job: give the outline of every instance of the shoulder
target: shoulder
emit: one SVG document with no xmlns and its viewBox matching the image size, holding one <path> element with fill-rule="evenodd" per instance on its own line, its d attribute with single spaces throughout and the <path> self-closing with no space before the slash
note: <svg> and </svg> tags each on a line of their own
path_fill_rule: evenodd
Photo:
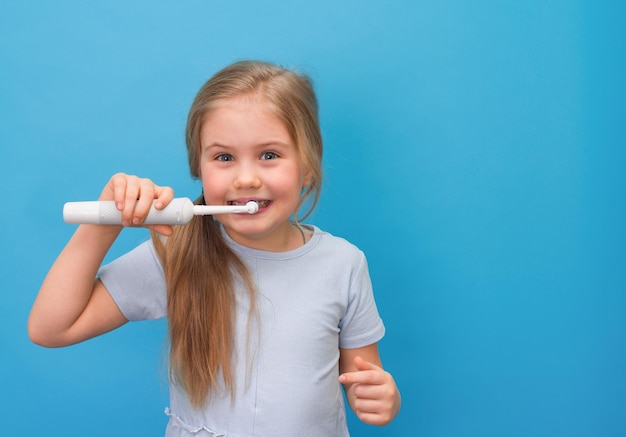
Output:
<svg viewBox="0 0 626 437">
<path fill-rule="evenodd" d="M 148 240 L 125 254 L 102 267 L 98 272 L 98 276 L 125 317 L 130 321 L 161 318 L 165 316 L 166 308 L 166 289 L 163 269 L 152 241 Z"/>
<path fill-rule="evenodd" d="M 337 236 L 313 226 L 314 232 L 314 236 L 318 239 L 315 250 L 319 256 L 323 256 L 335 260 L 342 260 L 343 263 L 349 262 L 357 265 L 364 264 L 366 261 L 364 252 L 354 244 L 344 238 Z"/>
<path fill-rule="evenodd" d="M 120 268 L 120 269 L 136 267 L 137 264 L 153 264 L 156 266 L 160 267 L 160 261 L 155 249 L 154 242 L 150 239 L 141 243 L 131 250 L 103 267 L 101 270 L 106 270 L 113 267 Z"/>
<path fill-rule="evenodd" d="M 348 252 L 361 252 L 359 248 L 355 245 L 346 239 L 342 237 L 333 234 L 327 231 L 321 229 L 316 226 L 308 225 L 309 228 L 313 230 L 315 236 L 319 238 L 321 244 L 328 245 L 340 250 L 344 250 Z"/>
</svg>

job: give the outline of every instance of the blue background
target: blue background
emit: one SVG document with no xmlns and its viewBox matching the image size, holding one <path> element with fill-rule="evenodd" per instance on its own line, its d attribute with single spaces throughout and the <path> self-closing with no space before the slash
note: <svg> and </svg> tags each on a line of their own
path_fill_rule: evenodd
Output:
<svg viewBox="0 0 626 437">
<path fill-rule="evenodd" d="M 186 113 L 197 88 L 219 68 L 241 58 L 261 58 L 308 71 L 317 85 L 325 145 L 325 185 L 322 200 L 312 222 L 359 245 L 368 256 L 380 311 L 389 331 L 381 346 L 385 366 L 393 373 L 403 393 L 403 409 L 396 421 L 384 429 L 366 426 L 349 416 L 354 436 L 626 436 L 626 274 L 625 189 L 626 8 L 618 1 L 340 1 L 214 0 L 105 2 L 4 0 L 0 4 L 0 136 L 2 172 L 0 366 L 2 434 L 62 436 L 161 435 L 166 422 L 167 386 L 163 363 L 164 321 L 130 324 L 113 333 L 70 348 L 50 350 L 31 345 L 26 335 L 26 318 L 43 276 L 75 228 L 61 221 L 64 201 L 95 199 L 112 172 L 137 173 L 174 187 L 179 195 L 193 197 L 200 189 L 188 176 L 183 140 Z M 126 230 L 113 247 L 109 260 L 148 237 L 144 230 Z"/>
</svg>

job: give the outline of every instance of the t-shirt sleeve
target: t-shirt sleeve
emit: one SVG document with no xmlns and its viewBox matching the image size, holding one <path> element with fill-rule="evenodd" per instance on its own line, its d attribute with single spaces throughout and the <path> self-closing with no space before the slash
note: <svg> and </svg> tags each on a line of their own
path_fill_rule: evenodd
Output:
<svg viewBox="0 0 626 437">
<path fill-rule="evenodd" d="M 339 347 L 349 349 L 363 347 L 380 341 L 383 337 L 385 333 L 385 327 L 377 309 L 374 297 L 373 290 L 366 259 L 362 252 L 360 252 L 359 262 L 355 271 L 350 285 L 348 306 L 345 314 L 340 323 Z"/>
<path fill-rule="evenodd" d="M 165 280 L 162 266 L 154 248 L 152 241 L 147 241 L 124 255 L 101 268 L 98 275 L 124 316 L 130 321 L 149 320 L 161 318 L 166 316 L 166 291 Z"/>
</svg>

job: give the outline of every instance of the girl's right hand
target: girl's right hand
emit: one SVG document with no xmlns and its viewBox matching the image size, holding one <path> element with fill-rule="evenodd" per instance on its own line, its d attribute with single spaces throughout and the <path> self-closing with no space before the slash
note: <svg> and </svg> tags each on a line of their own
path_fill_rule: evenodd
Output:
<svg viewBox="0 0 626 437">
<path fill-rule="evenodd" d="M 153 203 L 155 208 L 160 210 L 166 207 L 174 197 L 174 190 L 170 187 L 156 185 L 152 180 L 122 173 L 119 173 L 112 176 L 102 192 L 100 196 L 99 200 L 113 200 L 118 210 L 122 211 L 122 222 L 123 226 L 128 226 L 141 227 Z M 167 225 L 146 225 L 145 227 L 149 228 L 160 234 L 168 236 L 172 234 L 173 230 L 171 226 Z"/>
</svg>

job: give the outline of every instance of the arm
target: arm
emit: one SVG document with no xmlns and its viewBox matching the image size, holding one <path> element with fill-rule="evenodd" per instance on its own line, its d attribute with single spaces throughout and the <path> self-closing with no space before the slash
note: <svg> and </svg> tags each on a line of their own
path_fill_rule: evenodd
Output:
<svg viewBox="0 0 626 437">
<path fill-rule="evenodd" d="M 120 229 L 106 229 L 102 227 L 85 225 L 79 227 L 51 268 L 42 285 L 31 310 L 28 322 L 28 332 L 32 342 L 49 347 L 59 347 L 77 343 L 118 327 L 125 323 L 125 319 L 102 283 L 95 279 L 97 271 L 106 253 L 119 233 Z"/>
<path fill-rule="evenodd" d="M 352 349 L 340 349 L 340 375 L 339 380 L 344 386 L 347 399 L 352 409 L 361 421 L 369 424 L 382 426 L 392 421 L 398 413 L 401 405 L 401 399 L 399 391 L 391 374 L 383 370 L 378 350 L 378 345 L 374 344 L 360 348 Z"/>
<path fill-rule="evenodd" d="M 32 342 L 49 347 L 59 347 L 77 343 L 109 331 L 123 325 L 127 321 L 100 280 L 95 279 L 98 270 L 107 252 L 121 231 L 123 226 L 80 225 L 51 268 L 42 285 L 31 310 L 28 322 L 28 332 Z M 167 187 L 160 187 L 148 180 L 122 174 L 113 176 L 100 196 L 100 200 L 114 200 L 121 211 L 125 224 L 140 225 L 148 212 L 153 200 L 157 200 L 157 208 L 164 208 L 173 197 L 173 191 Z M 167 235 L 171 234 L 171 226 L 154 226 L 154 230 Z"/>
</svg>

